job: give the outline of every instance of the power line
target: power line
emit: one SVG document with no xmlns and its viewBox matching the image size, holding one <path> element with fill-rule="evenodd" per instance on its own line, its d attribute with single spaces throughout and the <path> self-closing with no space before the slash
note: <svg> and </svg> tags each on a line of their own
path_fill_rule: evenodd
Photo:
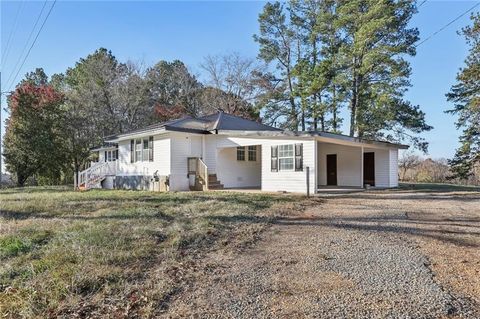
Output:
<svg viewBox="0 0 480 319">
<path fill-rule="evenodd" d="M 9 92 L 11 89 L 13 84 L 14 84 L 17 77 L 24 65 L 29 55 L 39 36 L 54 7 L 56 3 L 57 0 L 54 0 L 54 1 L 47 14 L 45 18 L 32 43 L 21 65 L 12 81 L 8 90 Z"/>
<path fill-rule="evenodd" d="M 426 0 L 423 1 L 419 4 L 417 8 L 419 8 L 428 1 Z"/>
<path fill-rule="evenodd" d="M 461 14 L 444 26 L 430 35 L 422 41 L 419 43 L 414 46 L 417 47 L 419 46 L 433 37 L 442 31 L 455 22 L 477 7 L 480 6 L 480 2 Z"/>
<path fill-rule="evenodd" d="M 11 46 L 11 41 L 13 37 L 14 34 L 16 33 L 18 21 L 18 18 L 23 7 L 25 3 L 26 2 L 22 1 L 19 6 L 16 12 L 16 13 L 10 34 L 9 34 L 5 48 L 2 55 L 2 64 L 3 66 L 6 62 Z"/>
<path fill-rule="evenodd" d="M 22 58 L 29 43 L 36 28 L 46 6 L 47 2 L 47 0 L 44 3 L 40 12 L 29 35 L 25 44 L 21 52 L 22 53 L 18 55 L 18 57 L 17 61 L 10 74 L 6 82 L 6 83 L 10 83 L 10 80 L 17 69 L 18 66 Z"/>
</svg>

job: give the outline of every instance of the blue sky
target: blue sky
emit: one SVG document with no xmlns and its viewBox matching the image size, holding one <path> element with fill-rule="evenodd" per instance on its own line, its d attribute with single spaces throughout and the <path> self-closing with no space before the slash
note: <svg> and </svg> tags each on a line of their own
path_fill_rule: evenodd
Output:
<svg viewBox="0 0 480 319">
<path fill-rule="evenodd" d="M 199 64 L 205 55 L 238 52 L 247 56 L 256 57 L 258 45 L 253 41 L 252 36 L 258 29 L 257 17 L 265 2 L 255 1 L 168 2 L 160 1 L 133 2 L 95 1 L 58 1 L 18 77 L 16 83 L 26 72 L 42 66 L 48 75 L 63 71 L 99 47 L 109 48 L 121 62 L 130 59 L 150 65 L 162 59 L 166 60 L 179 59 L 185 62 L 196 74 L 201 75 Z M 467 15 L 419 47 L 417 54 L 411 61 L 413 85 L 406 97 L 426 111 L 428 123 L 434 126 L 434 130 L 424 135 L 430 143 L 430 157 L 452 157 L 457 146 L 458 133 L 454 126 L 454 117 L 443 112 L 452 106 L 446 102 L 445 95 L 455 80 L 456 74 L 467 54 L 467 49 L 464 39 L 455 32 L 470 22 Z M 419 13 L 411 20 L 411 25 L 419 28 L 423 39 L 472 6 L 479 1 L 441 1 L 429 0 L 419 8 Z M 43 1 L 25 1 L 19 15 L 18 23 L 8 55 L 2 57 L 2 92 L 9 88 L 7 80 L 11 74 L 35 21 L 43 5 Z M 1 53 L 4 53 L 9 35 L 13 28 L 13 20 L 22 1 L 5 1 L 1 0 Z M 47 3 L 45 15 L 51 3 Z"/>
</svg>

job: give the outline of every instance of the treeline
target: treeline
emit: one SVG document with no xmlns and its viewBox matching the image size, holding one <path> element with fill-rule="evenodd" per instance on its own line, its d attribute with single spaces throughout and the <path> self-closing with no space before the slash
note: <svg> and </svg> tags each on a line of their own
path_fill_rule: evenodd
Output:
<svg viewBox="0 0 480 319">
<path fill-rule="evenodd" d="M 426 158 L 410 152 L 406 152 L 399 158 L 399 179 L 404 182 L 435 183 L 450 183 L 466 185 L 480 185 L 480 165 L 475 165 L 472 170 L 472 173 L 465 178 L 457 175 L 454 170 L 450 165 L 448 160 L 444 158 L 434 159 L 430 158 Z"/>
<path fill-rule="evenodd" d="M 48 77 L 41 68 L 27 74 L 8 98 L 9 116 L 4 144 L 4 156 L 8 171 L 14 174 L 19 185 L 34 177 L 38 183 L 58 183 L 71 181 L 74 171 L 79 170 L 88 159 L 90 147 L 100 144 L 106 136 L 185 115 L 197 116 L 220 110 L 291 130 L 316 130 L 342 133 L 363 138 L 382 139 L 410 144 L 424 152 L 429 144 L 418 134 L 433 128 L 425 122 L 425 114 L 417 107 L 403 98 L 409 86 L 410 67 L 406 57 L 415 55 L 415 44 L 419 38 L 418 29 L 409 27 L 409 22 L 416 11 L 416 1 L 404 0 L 308 0 L 292 1 L 267 3 L 259 15 L 259 31 L 253 37 L 260 47 L 257 59 L 243 57 L 237 54 L 205 57 L 201 65 L 204 81 L 200 81 L 181 61 L 161 61 L 154 65 L 146 67 L 138 63 L 118 61 L 109 50 L 102 48 L 83 58 L 64 72 Z"/>
<path fill-rule="evenodd" d="M 54 74 L 50 79 L 41 68 L 27 74 L 8 98 L 8 108 L 10 115 L 6 122 L 6 135 L 4 141 L 4 156 L 8 171 L 14 174 L 18 185 L 24 185 L 29 178 L 42 185 L 72 182 L 73 171 L 79 171 L 88 160 L 90 147 L 102 144 L 104 137 L 145 126 L 160 121 L 164 121 L 186 115 L 197 116 L 212 113 L 219 110 L 257 120 L 260 114 L 249 99 L 254 87 L 249 83 L 256 67 L 255 61 L 233 54 L 220 57 L 206 57 L 203 65 L 208 81 L 202 84 L 181 61 L 161 61 L 153 66 L 144 69 L 140 64 L 132 62 L 120 63 L 108 49 L 101 48 L 84 58 L 61 74 Z"/>
</svg>

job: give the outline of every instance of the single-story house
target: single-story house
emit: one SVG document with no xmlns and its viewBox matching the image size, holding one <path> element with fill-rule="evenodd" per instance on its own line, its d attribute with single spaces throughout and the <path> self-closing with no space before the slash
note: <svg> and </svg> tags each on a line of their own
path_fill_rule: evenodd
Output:
<svg viewBox="0 0 480 319">
<path fill-rule="evenodd" d="M 219 113 L 197 118 L 187 117 L 158 124 L 108 137 L 104 146 L 94 149 L 98 156 L 98 162 L 79 174 L 77 186 L 83 189 L 95 187 L 131 189 L 160 189 L 174 191 L 200 190 L 230 188 L 257 188 L 263 191 L 282 191 L 304 193 L 314 193 L 323 187 L 363 187 L 367 186 L 389 188 L 398 186 L 398 150 L 408 148 L 408 146 L 383 141 L 368 140 L 336 134 L 314 131 L 293 132 L 276 128 L 225 113 Z"/>
</svg>

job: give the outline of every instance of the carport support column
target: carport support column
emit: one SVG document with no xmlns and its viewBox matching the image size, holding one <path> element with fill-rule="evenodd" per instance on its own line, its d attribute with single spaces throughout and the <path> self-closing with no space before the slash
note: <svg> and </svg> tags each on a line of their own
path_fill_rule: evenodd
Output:
<svg viewBox="0 0 480 319">
<path fill-rule="evenodd" d="M 363 189 L 364 185 L 364 153 L 364 148 L 365 147 L 361 146 L 361 160 L 360 175 L 361 179 L 360 181 L 360 185 Z"/>
</svg>

